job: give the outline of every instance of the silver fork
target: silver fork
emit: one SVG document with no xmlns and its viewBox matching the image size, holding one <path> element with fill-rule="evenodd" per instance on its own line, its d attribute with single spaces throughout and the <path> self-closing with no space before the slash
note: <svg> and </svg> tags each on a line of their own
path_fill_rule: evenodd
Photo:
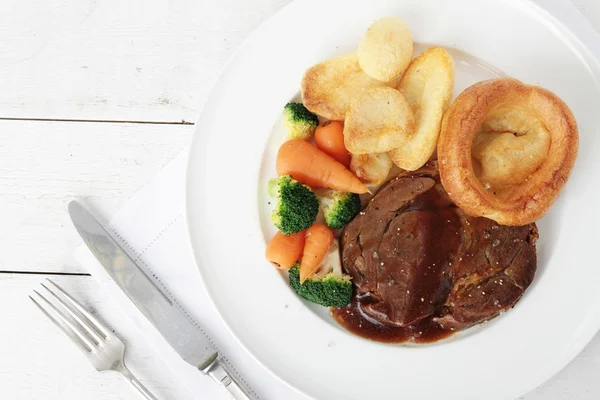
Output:
<svg viewBox="0 0 600 400">
<path fill-rule="evenodd" d="M 124 359 L 125 345 L 112 331 L 104 326 L 92 315 L 87 311 L 74 299 L 55 283 L 47 278 L 53 289 L 43 283 L 40 284 L 51 296 L 55 301 L 50 301 L 36 290 L 29 297 L 44 313 L 50 319 L 77 345 L 96 369 L 101 372 L 112 370 L 119 373 L 148 400 L 157 400 L 134 376 L 125 365 Z"/>
</svg>

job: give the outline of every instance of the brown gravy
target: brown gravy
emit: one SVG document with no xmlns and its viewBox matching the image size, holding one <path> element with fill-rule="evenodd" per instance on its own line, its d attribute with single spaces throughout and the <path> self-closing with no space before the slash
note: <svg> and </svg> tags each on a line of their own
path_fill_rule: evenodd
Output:
<svg viewBox="0 0 600 400">
<path fill-rule="evenodd" d="M 452 234 L 442 235 L 449 232 L 458 234 L 460 223 L 454 210 L 455 206 L 444 191 L 440 190 L 441 186 L 437 186 L 432 189 L 410 201 L 405 211 L 433 211 L 427 220 L 422 222 L 421 228 L 426 234 L 429 251 L 425 252 L 419 263 L 425 274 L 435 275 L 436 271 L 431 270 L 432 265 L 440 269 L 437 274 L 446 273 L 449 268 L 448 263 L 460 245 L 459 237 Z M 370 317 L 361 308 L 369 304 L 369 296 L 358 296 L 355 292 L 350 305 L 340 308 L 331 308 L 333 318 L 346 329 L 355 334 L 375 341 L 391 343 L 411 342 L 418 343 L 429 343 L 437 341 L 452 335 L 454 331 L 443 328 L 433 320 L 437 313 L 404 327 L 384 324 Z M 450 279 L 432 279 L 421 279 L 417 292 L 422 292 L 424 297 L 428 294 L 436 293 L 435 298 L 446 298 L 450 290 Z M 439 184 L 439 176 L 434 178 Z M 426 265 L 430 266 L 428 270 L 424 269 Z"/>
<path fill-rule="evenodd" d="M 385 325 L 366 316 L 361 310 L 361 300 L 354 296 L 351 303 L 344 307 L 331 309 L 332 315 L 336 321 L 349 331 L 359 336 L 376 341 L 390 343 L 414 342 L 415 343 L 431 343 L 448 337 L 454 333 L 454 331 L 442 328 L 430 317 L 422 320 L 413 325 L 405 327 L 398 327 Z"/>
<path fill-rule="evenodd" d="M 454 205 L 439 181 L 434 164 L 409 175 L 401 175 L 380 190 L 366 207 L 345 229 L 342 236 L 342 261 L 344 270 L 352 277 L 355 291 L 350 305 L 330 311 L 334 319 L 350 332 L 375 341 L 429 343 L 448 337 L 453 333 L 490 319 L 513 307 L 533 279 L 536 267 L 536 251 L 537 229 L 534 224 L 519 227 L 501 226 L 488 219 L 468 216 Z M 431 186 L 432 178 L 436 184 Z"/>
</svg>

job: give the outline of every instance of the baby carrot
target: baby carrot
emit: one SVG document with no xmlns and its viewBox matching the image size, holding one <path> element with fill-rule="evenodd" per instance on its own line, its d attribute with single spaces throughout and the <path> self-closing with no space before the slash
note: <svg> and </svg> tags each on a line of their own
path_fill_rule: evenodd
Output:
<svg viewBox="0 0 600 400">
<path fill-rule="evenodd" d="M 286 236 L 282 232 L 278 231 L 268 244 L 265 253 L 266 259 L 276 267 L 279 269 L 289 269 L 301 258 L 305 243 L 305 231 L 300 232 Z"/>
<path fill-rule="evenodd" d="M 340 163 L 328 155 L 309 143 L 303 140 L 298 139 L 296 140 L 290 140 L 284 143 L 279 150 L 276 163 L 276 168 L 279 175 L 290 175 L 296 180 L 309 186 L 318 187 L 322 187 L 354 193 L 360 194 L 367 193 L 368 189 L 356 176 Z"/>
<path fill-rule="evenodd" d="M 302 283 L 309 277 L 318 270 L 321 262 L 326 255 L 334 240 L 334 235 L 332 230 L 323 224 L 315 224 L 306 230 L 306 239 L 301 263 L 300 270 L 300 283 Z"/>
<path fill-rule="evenodd" d="M 314 135 L 316 146 L 321 150 L 342 164 L 349 169 L 351 158 L 350 154 L 346 148 L 344 142 L 343 128 L 343 123 L 339 121 L 328 121 L 319 125 L 316 129 Z"/>
</svg>

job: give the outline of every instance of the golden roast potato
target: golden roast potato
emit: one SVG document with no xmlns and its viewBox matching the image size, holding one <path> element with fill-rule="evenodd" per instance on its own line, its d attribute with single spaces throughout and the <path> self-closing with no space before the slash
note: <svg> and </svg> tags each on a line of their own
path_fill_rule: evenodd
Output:
<svg viewBox="0 0 600 400">
<path fill-rule="evenodd" d="M 359 66 L 356 51 L 329 59 L 313 66 L 306 71 L 301 82 L 301 88 L 302 102 L 308 110 L 323 117 L 334 120 L 344 120 L 346 113 L 351 101 L 359 95 L 367 88 L 387 86 L 387 84 L 370 77 Z M 388 85 L 395 85 L 394 81 Z"/>
<path fill-rule="evenodd" d="M 366 154 L 352 155 L 350 169 L 362 182 L 368 186 L 378 186 L 384 183 L 393 165 L 392 161 L 387 153 L 378 153 L 376 154 Z"/>
<path fill-rule="evenodd" d="M 375 21 L 367 30 L 360 43 L 358 49 L 358 58 L 360 66 L 368 75 L 381 81 L 388 82 L 400 78 L 411 62 L 413 55 L 413 43 L 412 36 L 408 27 L 403 21 L 396 17 L 387 16 Z"/>
<path fill-rule="evenodd" d="M 415 123 L 412 111 L 405 97 L 397 90 L 386 86 L 367 89 L 353 101 L 346 115 L 344 127 L 344 138 L 345 146 L 351 154 L 367 154 L 387 152 L 404 144 L 413 136 L 415 129 Z"/>
<path fill-rule="evenodd" d="M 451 101 L 454 87 L 454 63 L 448 52 L 442 48 L 437 47 L 427 50 L 413 60 L 400 82 L 399 89 L 405 96 L 414 114 L 417 129 L 411 139 L 390 152 L 391 159 L 397 166 L 403 169 L 413 171 L 422 167 L 430 158 L 435 151 L 440 130 L 442 118 Z"/>
</svg>

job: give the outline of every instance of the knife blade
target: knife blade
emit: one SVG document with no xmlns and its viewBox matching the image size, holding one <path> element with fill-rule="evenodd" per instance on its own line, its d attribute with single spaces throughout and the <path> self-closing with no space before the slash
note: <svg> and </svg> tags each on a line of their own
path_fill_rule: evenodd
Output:
<svg viewBox="0 0 600 400">
<path fill-rule="evenodd" d="M 183 360 L 207 374 L 229 392 L 233 399 L 240 400 L 258 399 L 257 395 L 249 388 L 241 385 L 231 372 L 232 368 L 223 360 L 217 348 L 202 329 L 188 317 L 187 313 L 180 308 L 179 304 L 162 290 L 156 281 L 148 277 L 144 271 L 127 253 L 104 227 L 79 202 L 73 201 L 69 203 L 68 209 L 72 222 L 86 245 L 118 286 L 153 325 Z"/>
</svg>

